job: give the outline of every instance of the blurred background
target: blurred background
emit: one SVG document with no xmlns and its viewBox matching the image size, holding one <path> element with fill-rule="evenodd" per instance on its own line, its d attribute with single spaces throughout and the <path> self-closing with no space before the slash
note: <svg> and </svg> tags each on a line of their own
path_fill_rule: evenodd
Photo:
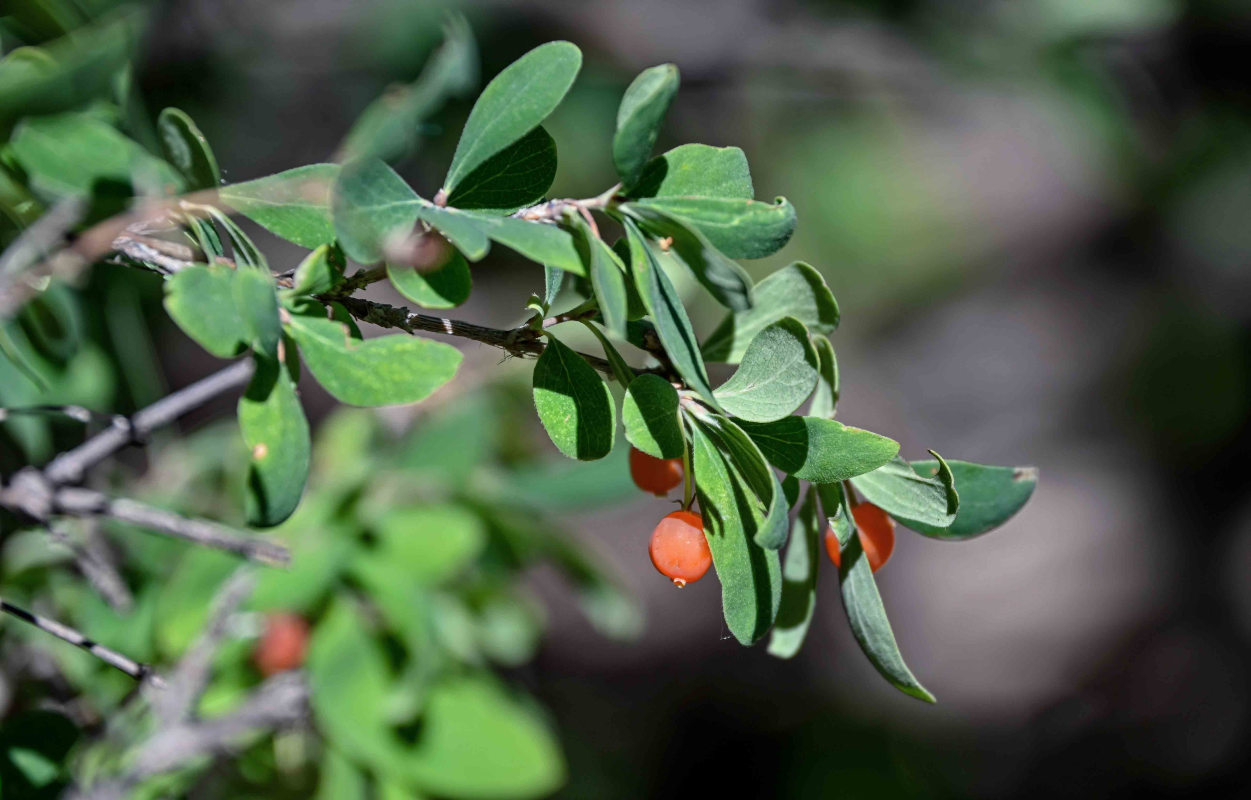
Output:
<svg viewBox="0 0 1251 800">
<path fill-rule="evenodd" d="M 777 257 L 747 265 L 759 277 L 797 258 L 820 268 L 843 308 L 836 345 L 844 383 L 839 419 L 898 438 L 909 458 L 931 449 L 975 463 L 1037 465 L 1042 477 L 1031 503 L 1001 531 L 959 546 L 901 533 L 896 555 L 878 580 L 905 658 L 940 703 L 931 708 L 897 693 L 875 675 L 849 635 L 829 569 L 807 646 L 789 663 L 738 646 L 724 629 L 715 580 L 674 592 L 644 557 L 647 533 L 672 504 L 627 494 L 622 502 L 569 511 L 563 522 L 598 553 L 645 607 L 647 627 L 634 643 L 606 640 L 569 607 L 567 590 L 542 569 L 526 578 L 548 607 L 548 631 L 534 661 L 509 673 L 550 710 L 570 764 L 563 798 L 695 797 L 725 787 L 735 797 L 1074 797 L 1241 796 L 1251 788 L 1247 757 L 1251 728 L 1251 485 L 1245 463 L 1251 432 L 1251 8 L 1244 3 L 1165 0 L 971 0 L 522 2 L 438 3 L 410 0 L 177 0 L 154 5 L 137 80 L 147 105 L 185 108 L 207 135 L 231 183 L 328 158 L 359 112 L 390 83 L 412 81 L 437 42 L 448 9 L 465 13 L 478 40 L 485 78 L 540 42 L 564 38 L 582 47 L 586 64 L 570 96 L 547 124 L 561 155 L 553 196 L 593 196 L 615 181 L 609 146 L 620 92 L 641 68 L 672 60 L 683 82 L 657 151 L 688 141 L 744 148 L 760 199 L 785 193 L 800 214 L 796 236 Z M 543 276 L 500 248 L 474 270 L 477 292 L 455 317 L 502 327 L 517 324 Z M 163 368 L 126 386 L 133 403 L 209 372 L 212 360 L 163 317 L 157 279 L 134 297 L 146 310 Z M 440 112 L 400 171 L 426 197 L 436 190 L 471 102 L 461 99 Z M 475 374 L 530 370 L 470 343 L 465 370 Z M 301 387 L 314 424 L 334 403 L 308 380 Z M 264 238 L 275 265 L 297 257 L 295 247 Z M 720 312 L 695 305 L 697 328 L 710 331 Z M 373 288 L 373 299 L 402 302 L 385 287 Z M 559 458 L 536 426 L 534 442 Z"/>
</svg>

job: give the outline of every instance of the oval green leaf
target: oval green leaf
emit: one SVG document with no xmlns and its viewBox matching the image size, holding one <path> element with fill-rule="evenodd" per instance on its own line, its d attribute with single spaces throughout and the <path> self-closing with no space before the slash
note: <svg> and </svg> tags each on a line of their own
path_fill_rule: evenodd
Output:
<svg viewBox="0 0 1251 800">
<path fill-rule="evenodd" d="M 548 333 L 548 343 L 536 364 L 533 375 L 533 395 L 538 415 L 553 442 L 562 453 L 571 458 L 593 460 L 606 456 L 612 450 L 616 425 L 614 402 L 607 385 L 596 370 L 579 355 Z"/>
<path fill-rule="evenodd" d="M 648 69 L 639 74 L 625 91 L 618 111 L 613 142 L 613 159 L 622 183 L 628 186 L 635 182 L 647 161 L 658 136 L 661 124 L 679 86 L 679 71 L 674 64 L 662 64 Z"/>
<path fill-rule="evenodd" d="M 868 501 L 881 508 L 906 526 L 925 525 L 942 528 L 949 527 L 955 519 L 959 504 L 950 470 L 940 458 L 937 463 L 940 468 L 936 476 L 927 478 L 917 474 L 905 459 L 898 457 L 871 472 L 852 478 L 852 484 Z"/>
<path fill-rule="evenodd" d="M 298 344 L 306 366 L 329 393 L 344 403 L 361 406 L 381 406 L 413 403 L 422 400 L 453 377 L 462 357 L 460 352 L 449 345 L 403 334 L 385 336 L 358 341 L 350 338 L 346 326 L 334 321 L 293 315 L 289 327 Z"/>
<path fill-rule="evenodd" d="M 963 540 L 978 536 L 1002 525 L 1015 515 L 1028 501 L 1037 485 L 1038 471 L 1033 467 L 1009 467 L 984 465 L 956 460 L 947 462 L 959 491 L 959 506 L 956 518 L 949 527 L 944 528 L 918 522 L 906 523 L 912 529 L 932 538 L 948 540 Z M 940 476 L 940 464 L 937 460 L 913 461 L 911 467 L 921 476 L 927 478 Z"/>
<path fill-rule="evenodd" d="M 749 199 L 694 197 L 669 197 L 638 200 L 629 205 L 651 208 L 683 221 L 697 230 L 719 251 L 730 258 L 747 259 L 758 259 L 774 254 L 790 240 L 796 225 L 796 214 L 793 206 L 784 197 L 778 197 L 772 204 Z"/>
<path fill-rule="evenodd" d="M 444 191 L 450 196 L 468 176 L 489 159 L 523 137 L 543 122 L 562 100 L 576 77 L 581 65 L 581 53 L 573 43 L 558 41 L 544 44 L 530 51 L 499 73 L 485 88 L 476 102 L 464 127 L 444 184 Z"/>
<path fill-rule="evenodd" d="M 684 439 L 679 416 L 679 399 L 676 389 L 667 381 L 655 374 L 644 374 L 635 378 L 628 386 L 622 405 L 622 416 L 627 440 L 636 448 L 656 458 L 668 459 L 682 457 Z"/>
<path fill-rule="evenodd" d="M 736 364 L 742 357 L 750 343 L 761 330 L 786 316 L 795 317 L 815 335 L 830 334 L 838 325 L 840 314 L 837 303 L 821 274 L 807 263 L 795 262 L 770 275 L 753 288 L 754 307 L 745 311 L 731 312 L 704 342 L 703 355 L 706 360 Z"/>
<path fill-rule="evenodd" d="M 342 167 L 333 185 L 331 200 L 334 232 L 348 257 L 362 264 L 374 264 L 383 259 L 385 244 L 392 235 L 409 233 L 419 217 L 420 198 L 394 170 L 379 159 L 365 159 Z"/>
<path fill-rule="evenodd" d="M 304 166 L 250 181 L 220 187 L 219 196 L 222 202 L 278 236 L 306 248 L 332 243 L 337 236 L 331 210 L 331 196 L 340 172 L 340 165 L 324 163 Z"/>
<path fill-rule="evenodd" d="M 627 196 L 635 198 L 660 197 L 721 197 L 751 199 L 755 196 L 746 156 L 738 147 L 716 147 L 694 143 L 679 146 L 647 162 L 635 184 L 626 191 Z"/>
<path fill-rule="evenodd" d="M 802 323 L 791 317 L 786 317 L 767 327 L 756 336 L 743 358 L 740 367 L 714 394 L 726 412 L 741 419 L 753 422 L 770 422 L 791 415 L 812 393 L 818 381 L 818 356 Z"/>
<path fill-rule="evenodd" d="M 260 527 L 274 526 L 288 518 L 299 504 L 308 476 L 311 454 L 309 427 L 288 371 L 276 362 L 258 359 L 258 368 L 238 405 L 238 418 L 244 441 L 250 456 L 246 485 L 245 504 L 248 524 Z"/>
<path fill-rule="evenodd" d="M 240 354 L 247 346 L 245 324 L 236 306 L 234 295 L 234 279 L 235 271 L 225 266 L 194 266 L 179 271 L 166 280 L 164 305 L 170 316 L 179 327 L 209 353 L 220 358 L 227 358 Z"/>
<path fill-rule="evenodd" d="M 765 549 L 754 543 L 750 535 L 755 523 L 755 513 L 742 479 L 726 462 L 709 437 L 696 424 L 690 427 L 693 470 L 702 518 L 715 569 L 722 588 L 723 613 L 728 629 L 742 645 L 749 645 L 759 640 L 772 625 L 780 605 L 782 584 L 780 560 L 777 551 Z"/>
<path fill-rule="evenodd" d="M 793 416 L 769 423 L 740 422 L 741 427 L 757 444 L 770 463 L 797 478 L 818 483 L 832 483 L 870 472 L 888 462 L 898 453 L 899 444 L 893 440 L 861 429 L 845 426 L 836 421 L 812 417 Z"/>
</svg>

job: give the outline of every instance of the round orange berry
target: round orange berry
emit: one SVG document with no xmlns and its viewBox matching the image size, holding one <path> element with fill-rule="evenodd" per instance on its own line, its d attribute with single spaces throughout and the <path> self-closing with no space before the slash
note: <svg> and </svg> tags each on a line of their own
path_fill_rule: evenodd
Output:
<svg viewBox="0 0 1251 800">
<path fill-rule="evenodd" d="M 672 513 L 663 518 L 653 532 L 649 545 L 649 553 L 652 563 L 660 573 L 670 579 L 679 588 L 699 580 L 708 570 L 712 563 L 712 557 L 703 530 L 703 522 L 701 516 L 690 511 L 681 510 Z"/>
<path fill-rule="evenodd" d="M 629 464 L 631 476 L 635 484 L 642 490 L 662 497 L 682 483 L 683 477 L 682 459 L 658 459 L 642 451 L 632 447 L 629 454 Z"/>
<path fill-rule="evenodd" d="M 253 656 L 254 662 L 261 673 L 266 676 L 298 668 L 303 664 L 309 636 L 309 626 L 303 618 L 295 614 L 282 612 L 270 614 L 266 618 L 264 631 L 256 646 Z"/>
<path fill-rule="evenodd" d="M 877 572 L 889 559 L 893 552 L 895 541 L 895 522 L 885 511 L 870 503 L 860 503 L 852 507 L 852 514 L 859 532 L 859 540 L 873 572 Z M 837 537 L 832 530 L 826 529 L 825 544 L 828 556 L 836 567 L 840 567 L 840 551 Z"/>
</svg>

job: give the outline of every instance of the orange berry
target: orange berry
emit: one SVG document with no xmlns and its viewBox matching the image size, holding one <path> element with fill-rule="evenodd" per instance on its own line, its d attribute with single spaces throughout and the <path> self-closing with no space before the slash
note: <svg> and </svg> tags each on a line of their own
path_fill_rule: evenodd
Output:
<svg viewBox="0 0 1251 800">
<path fill-rule="evenodd" d="M 253 658 L 258 670 L 267 677 L 277 673 L 297 668 L 303 664 L 309 636 L 309 626 L 303 618 L 295 614 L 283 612 L 270 614 L 266 618 L 265 629 L 254 650 Z"/>
<path fill-rule="evenodd" d="M 859 532 L 859 540 L 871 567 L 872 572 L 876 572 L 891 558 L 895 542 L 895 522 L 885 511 L 870 503 L 860 503 L 852 507 L 852 514 Z M 840 551 L 837 537 L 832 530 L 826 529 L 825 544 L 828 556 L 836 567 L 840 567 Z"/>
<path fill-rule="evenodd" d="M 649 553 L 652 563 L 660 573 L 670 579 L 679 588 L 699 580 L 708 570 L 712 563 L 712 556 L 704 535 L 702 517 L 690 511 L 682 510 L 671 513 L 663 518 L 653 532 L 649 545 Z"/>
<path fill-rule="evenodd" d="M 632 447 L 629 454 L 629 463 L 631 476 L 635 484 L 644 491 L 663 497 L 670 491 L 682 483 L 683 477 L 682 459 L 658 459 L 642 451 Z"/>
</svg>

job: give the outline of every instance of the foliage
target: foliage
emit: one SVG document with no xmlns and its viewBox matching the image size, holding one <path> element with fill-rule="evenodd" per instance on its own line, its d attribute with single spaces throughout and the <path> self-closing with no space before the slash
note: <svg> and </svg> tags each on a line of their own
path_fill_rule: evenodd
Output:
<svg viewBox="0 0 1251 800">
<path fill-rule="evenodd" d="M 620 181 L 591 199 L 545 199 L 557 166 L 557 144 L 542 126 L 577 79 L 582 53 L 568 41 L 540 45 L 494 77 L 474 103 L 443 182 L 427 199 L 387 163 L 411 144 L 410 133 L 434 105 L 466 89 L 473 46 L 462 22 L 451 23 L 448 41 L 399 101 L 371 106 L 340 147 L 343 162 L 301 165 L 262 179 L 220 186 L 218 160 L 189 114 L 168 108 L 156 117 L 157 148 L 144 147 L 122 122 L 123 99 L 76 79 L 96 45 L 106 59 L 120 23 L 107 20 L 79 31 L 82 57 L 66 60 L 67 44 L 10 53 L 0 64 L 0 105 L 17 119 L 0 150 L 7 241 L 58 202 L 85 201 L 82 231 L 139 196 L 183 198 L 165 207 L 163 240 L 128 227 L 98 254 L 163 275 L 167 313 L 187 335 L 216 357 L 253 359 L 257 368 L 237 407 L 243 448 L 213 448 L 207 435 L 164 454 L 155 472 L 180 478 L 148 488 L 176 506 L 193 486 L 214 485 L 198 501 L 221 516 L 235 516 L 291 545 L 294 567 L 262 576 L 251 609 L 297 609 L 315 623 L 308 667 L 321 787 L 375 785 L 452 797 L 535 796 L 550 792 L 564 778 L 560 750 L 541 716 L 489 673 L 489 664 L 519 664 L 531 655 L 542 623 L 533 603 L 519 596 L 516 572 L 539 559 L 553 561 L 571 576 L 599 628 L 620 633 L 633 628 L 629 606 L 588 556 L 533 515 L 561 490 L 502 467 L 500 407 L 479 397 L 432 416 L 411 436 L 386 445 L 373 417 L 345 412 L 326 423 L 314 446 L 296 386 L 301 368 L 344 404 L 371 407 L 422 402 L 454 380 L 462 354 L 448 343 L 410 334 L 421 329 L 467 336 L 519 355 L 536 355 L 531 388 L 537 416 L 558 450 L 579 462 L 606 459 L 621 474 L 618 417 L 631 444 L 657 457 L 683 458 L 706 528 L 729 630 L 745 646 L 773 633 L 767 651 L 784 659 L 798 652 L 815 610 L 820 535 L 831 526 L 842 545 L 841 599 L 856 640 L 882 675 L 907 695 L 934 700 L 904 663 L 850 517 L 853 489 L 920 534 L 941 539 L 968 539 L 1003 524 L 1028 500 L 1036 478 L 1032 470 L 901 458 L 897 441 L 834 420 L 841 381 L 830 336 L 840 323 L 839 306 L 819 271 L 797 261 L 756 283 L 735 259 L 762 259 L 784 248 L 796 227 L 796 211 L 785 198 L 758 201 L 743 151 L 689 143 L 654 156 L 653 146 L 679 86 L 678 68 L 666 64 L 642 72 L 622 99 L 610 152 Z M 5 588 L 51 586 L 53 607 L 103 640 L 110 633 L 140 658 L 175 659 L 206 622 L 211 598 L 234 564 L 220 553 L 178 550 L 159 540 L 126 539 L 136 569 L 170 577 L 135 599 L 142 626 L 111 617 L 83 586 L 64 580 L 21 533 L 6 540 Z M 103 407 L 97 379 L 74 377 L 89 353 L 75 346 L 72 319 L 55 283 L 36 292 L 17 318 L 3 321 L 0 397 L 10 407 L 72 401 Z M 356 291 L 384 279 L 419 307 L 442 309 L 460 306 L 472 293 L 472 268 L 498 243 L 545 268 L 525 326 L 491 330 L 362 300 Z M 242 649 L 226 647 L 202 713 L 227 713 L 257 680 Z M 120 700 L 122 678 L 70 651 L 64 667 L 102 708 Z M 291 269 L 273 269 L 232 212 L 311 252 Z M 723 321 L 701 341 L 676 285 L 687 276 L 726 311 Z M 51 453 L 47 427 L 16 418 L 4 425 L 32 462 Z M 564 345 L 552 328 L 575 320 L 595 333 L 603 360 Z M 87 745 L 79 758 L 81 781 L 118 768 L 105 745 Z M 357 320 L 404 331 L 363 339 Z M 11 746 L 6 767 L 38 780 L 39 765 L 23 767 Z M 718 386 L 707 363 L 737 367 Z M 53 96 L 30 88 L 60 82 L 76 88 Z M 368 473 L 357 468 L 367 451 L 379 466 Z"/>
</svg>

